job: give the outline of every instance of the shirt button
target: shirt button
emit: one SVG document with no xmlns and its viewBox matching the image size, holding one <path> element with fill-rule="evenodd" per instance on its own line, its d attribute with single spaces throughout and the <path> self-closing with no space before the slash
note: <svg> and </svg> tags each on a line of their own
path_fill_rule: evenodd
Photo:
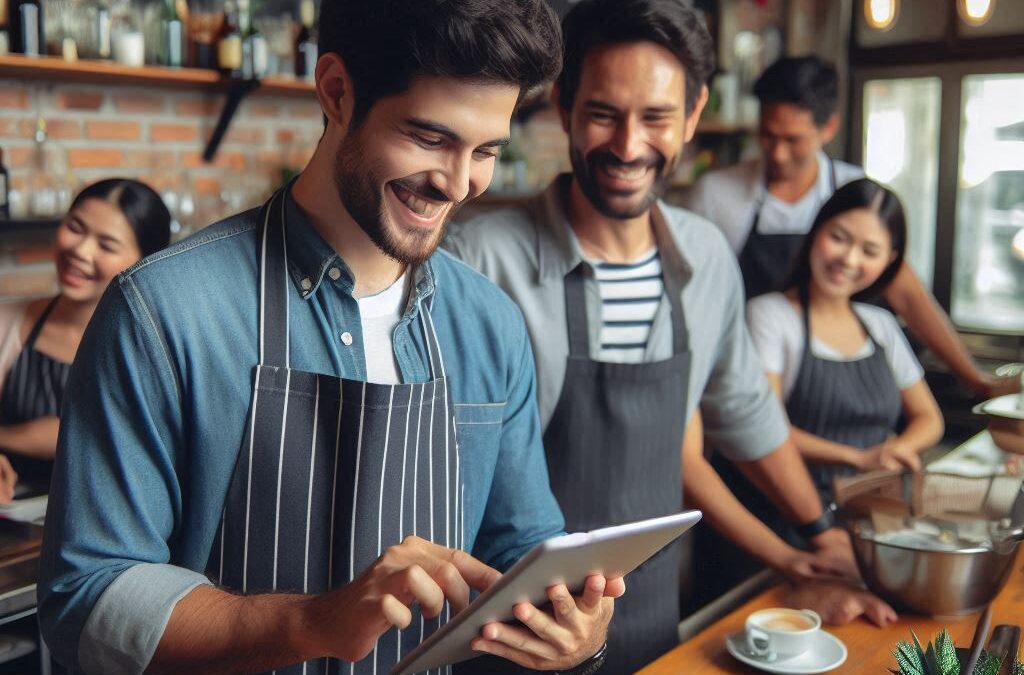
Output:
<svg viewBox="0 0 1024 675">
<path fill-rule="evenodd" d="M 312 281 L 307 277 L 300 280 L 300 286 L 302 290 L 308 292 L 312 287 Z"/>
<path fill-rule="evenodd" d="M 353 342 L 353 337 L 351 333 L 346 331 L 342 333 L 340 337 L 342 342 L 346 346 L 351 346 Z"/>
<path fill-rule="evenodd" d="M 337 281 L 341 277 L 341 273 L 340 269 L 336 267 L 332 267 L 328 272 L 328 276 L 329 276 L 331 280 Z"/>
</svg>

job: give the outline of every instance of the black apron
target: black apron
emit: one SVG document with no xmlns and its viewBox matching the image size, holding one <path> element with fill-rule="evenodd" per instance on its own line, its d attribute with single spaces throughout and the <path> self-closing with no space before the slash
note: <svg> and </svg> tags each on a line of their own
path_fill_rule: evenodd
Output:
<svg viewBox="0 0 1024 675">
<path fill-rule="evenodd" d="M 584 283 L 583 262 L 564 278 L 570 352 L 562 392 L 543 438 L 552 489 L 564 513 L 567 531 L 581 531 L 678 512 L 682 505 L 681 456 L 691 357 L 686 323 L 681 304 L 682 279 L 675 265 L 663 265 L 664 286 L 670 302 L 673 331 L 673 356 L 666 361 L 641 363 L 608 363 L 591 360 Z M 609 633 L 608 659 L 601 672 L 615 675 L 633 672 L 678 645 L 680 546 L 676 541 L 627 577 L 627 594 L 617 601 Z M 673 260 L 663 252 L 676 248 L 663 228 L 654 227 L 663 259 Z"/>
<path fill-rule="evenodd" d="M 46 321 L 56 305 L 58 298 L 53 298 L 33 326 L 22 349 L 18 355 L 6 377 L 0 397 L 0 424 L 13 425 L 44 417 L 58 416 L 71 364 L 59 361 L 35 349 L 35 343 Z M 19 483 L 29 484 L 43 492 L 48 492 L 53 464 L 51 460 L 36 459 L 9 452 L 8 457 L 18 476 Z"/>
<path fill-rule="evenodd" d="M 286 591 L 317 594 L 345 584 L 357 576 L 390 547 L 411 534 L 454 549 L 464 545 L 463 495 L 452 405 L 442 357 L 427 304 L 420 304 L 420 315 L 430 359 L 431 380 L 421 384 L 382 385 L 295 370 L 289 367 L 288 302 L 290 280 L 286 268 L 283 193 L 279 191 L 263 209 L 260 254 L 260 361 L 255 370 L 255 382 L 247 432 L 226 499 L 222 520 L 211 553 L 207 574 L 220 585 L 244 593 Z M 415 605 L 410 628 L 385 632 L 368 658 L 354 664 L 324 658 L 276 670 L 289 675 L 338 673 L 382 675 L 451 616 L 448 605 L 438 618 L 424 619 Z"/>
<path fill-rule="evenodd" d="M 802 290 L 800 296 L 804 330 L 804 347 L 797 378 L 786 402 L 787 413 L 794 427 L 831 441 L 865 449 L 883 442 L 896 430 L 902 409 L 901 394 L 883 348 L 874 339 L 866 325 L 860 322 L 873 347 L 871 356 L 852 361 L 833 361 L 816 357 L 811 350 L 811 335 L 807 296 Z M 836 477 L 853 475 L 858 472 L 853 467 L 837 464 L 808 463 L 809 470 L 825 506 L 832 501 L 832 480 Z"/>
<path fill-rule="evenodd" d="M 764 234 L 759 231 L 760 218 L 767 195 L 767 189 L 762 189 L 759 197 L 754 206 L 754 214 L 748 237 L 739 257 L 739 263 L 743 279 L 746 298 L 750 300 L 757 296 L 772 292 L 780 292 L 784 290 L 796 258 L 804 241 L 806 233 L 779 234 Z M 834 161 L 829 159 L 830 196 L 838 188 Z M 811 189 L 817 189 L 817 183 Z"/>
</svg>

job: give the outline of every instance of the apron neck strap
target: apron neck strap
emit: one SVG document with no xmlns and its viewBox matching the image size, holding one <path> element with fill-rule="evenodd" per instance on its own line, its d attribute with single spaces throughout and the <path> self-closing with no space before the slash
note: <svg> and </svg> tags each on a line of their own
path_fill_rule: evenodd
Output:
<svg viewBox="0 0 1024 675">
<path fill-rule="evenodd" d="M 586 263 L 581 262 L 565 276 L 564 285 L 567 324 L 569 341 L 569 350 L 570 356 L 590 359 L 589 338 L 589 326 L 587 317 L 584 273 Z"/>
<path fill-rule="evenodd" d="M 433 300 L 433 296 L 428 300 L 419 302 L 421 323 L 423 327 L 424 334 L 430 365 L 430 380 L 446 378 L 446 372 L 439 342 L 430 310 Z"/>
<path fill-rule="evenodd" d="M 46 321 L 54 309 L 60 297 L 59 295 L 50 301 L 34 324 L 25 342 L 25 346 L 30 348 L 33 347 Z"/>
<path fill-rule="evenodd" d="M 290 367 L 288 314 L 289 304 L 287 261 L 287 245 L 284 228 L 284 191 L 282 187 L 263 207 L 259 215 L 261 222 L 259 256 L 259 362 L 263 365 Z"/>
</svg>

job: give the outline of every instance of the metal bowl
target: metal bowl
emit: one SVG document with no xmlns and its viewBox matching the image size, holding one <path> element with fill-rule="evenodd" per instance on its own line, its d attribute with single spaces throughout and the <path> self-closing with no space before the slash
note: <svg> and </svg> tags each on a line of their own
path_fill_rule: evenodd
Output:
<svg viewBox="0 0 1024 675">
<path fill-rule="evenodd" d="M 899 474 L 890 471 L 849 479 L 846 486 L 836 488 L 842 519 L 849 533 L 862 578 L 870 590 L 900 609 L 931 616 L 953 616 L 974 613 L 989 603 L 999 594 L 1013 570 L 1020 540 L 1024 539 L 1024 478 L 1004 475 L 978 478 L 933 473 Z"/>
<path fill-rule="evenodd" d="M 925 549 L 879 542 L 862 531 L 863 524 L 855 523 L 850 529 L 855 554 L 862 577 L 870 590 L 901 609 L 932 616 L 953 616 L 974 613 L 990 603 L 1002 589 L 1013 570 L 1018 551 L 1017 541 L 1008 542 L 1001 548 L 979 547 L 945 551 Z"/>
</svg>

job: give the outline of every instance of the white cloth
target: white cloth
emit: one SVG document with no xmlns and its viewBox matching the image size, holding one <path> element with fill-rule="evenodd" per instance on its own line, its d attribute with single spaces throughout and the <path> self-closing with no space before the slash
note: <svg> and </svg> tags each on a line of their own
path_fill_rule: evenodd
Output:
<svg viewBox="0 0 1024 675">
<path fill-rule="evenodd" d="M 751 300 L 747 305 L 747 322 L 756 349 L 767 372 L 781 375 L 783 398 L 788 398 L 797 378 L 804 348 L 804 333 L 802 316 L 795 306 L 781 293 L 770 293 Z M 899 390 L 904 390 L 922 379 L 924 372 L 894 316 L 886 310 L 872 305 L 854 302 L 854 310 L 874 339 L 882 347 Z M 869 338 L 854 355 L 846 356 L 811 336 L 811 353 L 821 359 L 835 361 L 852 361 L 868 358 L 875 350 Z"/>
<path fill-rule="evenodd" d="M 388 288 L 375 295 L 358 298 L 358 302 L 361 320 L 368 383 L 385 384 L 400 384 L 401 382 L 392 342 L 392 333 L 401 318 L 408 294 L 409 273 L 408 269 Z"/>
<path fill-rule="evenodd" d="M 655 316 L 662 300 L 664 289 L 660 257 L 656 248 L 652 248 L 628 264 L 614 264 L 596 260 L 591 261 L 600 291 L 602 306 L 601 348 L 598 359 L 605 362 L 630 363 L 639 363 L 643 362 Z"/>
<path fill-rule="evenodd" d="M 765 168 L 760 158 L 745 161 L 724 169 L 710 172 L 700 178 L 684 199 L 686 207 L 709 220 L 720 228 L 737 256 L 741 252 L 748 238 L 758 202 L 764 196 L 759 222 L 759 231 L 764 234 L 804 234 L 808 232 L 819 210 L 832 194 L 829 159 L 823 152 L 818 152 L 819 168 L 816 185 L 802 198 L 792 205 L 767 193 L 764 180 Z M 860 167 L 833 159 L 835 170 L 837 187 L 863 177 L 864 173 Z"/>
</svg>

